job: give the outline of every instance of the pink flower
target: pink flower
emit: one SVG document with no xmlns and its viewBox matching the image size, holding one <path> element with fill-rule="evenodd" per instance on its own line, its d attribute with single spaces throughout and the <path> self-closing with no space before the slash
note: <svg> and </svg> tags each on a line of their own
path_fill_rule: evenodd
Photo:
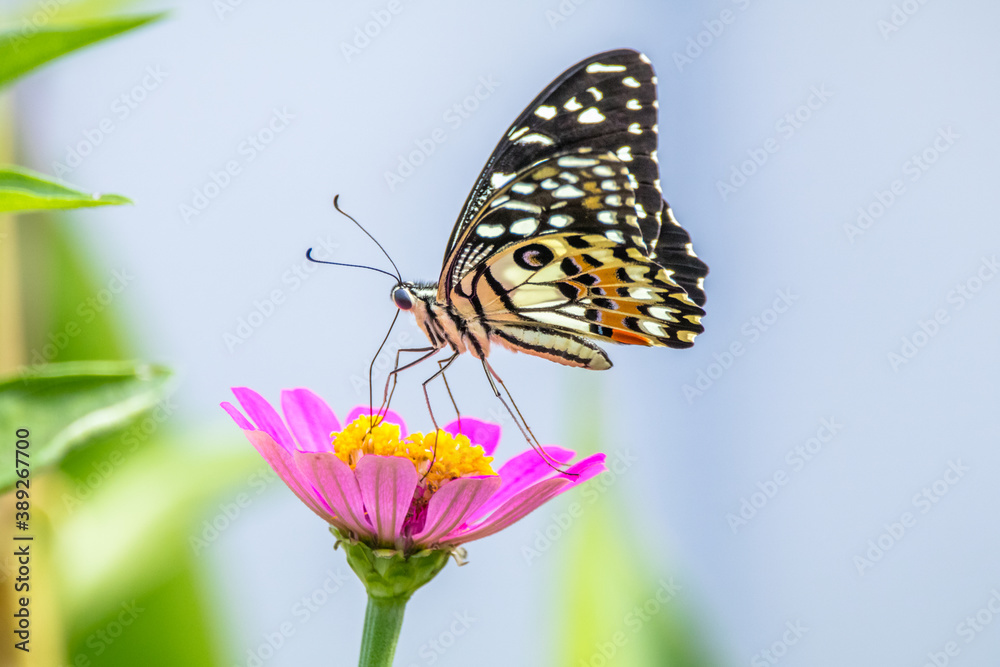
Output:
<svg viewBox="0 0 1000 667">
<path fill-rule="evenodd" d="M 350 537 L 375 548 L 390 548 L 410 553 L 426 549 L 452 550 L 464 543 L 491 535 L 518 521 L 545 502 L 604 471 L 604 454 L 596 454 L 574 463 L 562 474 L 544 461 L 538 453 L 529 449 L 515 456 L 493 473 L 490 464 L 500 436 L 500 426 L 470 418 L 450 423 L 438 434 L 408 435 L 402 418 L 391 410 L 373 427 L 370 410 L 356 406 L 348 415 L 348 425 L 344 428 L 324 401 L 308 389 L 283 390 L 281 400 L 284 421 L 265 399 L 249 388 L 232 389 L 248 418 L 227 401 L 221 404 L 276 473 L 307 506 L 346 537 Z M 558 447 L 545 447 L 548 457 L 561 464 L 570 464 L 576 452 Z"/>
</svg>

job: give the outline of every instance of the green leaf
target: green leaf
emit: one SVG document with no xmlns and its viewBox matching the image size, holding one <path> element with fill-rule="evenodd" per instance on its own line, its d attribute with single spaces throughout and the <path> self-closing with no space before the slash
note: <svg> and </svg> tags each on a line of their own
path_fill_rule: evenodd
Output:
<svg viewBox="0 0 1000 667">
<path fill-rule="evenodd" d="M 107 195 L 93 194 L 78 190 L 41 174 L 19 166 L 7 165 L 0 167 L 0 213 L 14 211 L 20 212 L 50 209 L 66 209 L 112 205 L 131 204 L 131 200 L 123 196 L 111 194 Z"/>
<path fill-rule="evenodd" d="M 69 450 L 82 445 L 108 431 L 121 426 L 154 405 L 163 397 L 171 373 L 162 367 L 126 362 L 99 361 L 50 364 L 0 381 L 0 459 L 10 464 L 0 467 L 0 494 L 12 487 L 17 477 L 15 467 L 15 435 L 20 428 L 28 431 L 30 466 L 32 474 L 47 466 L 58 463 Z"/>
<path fill-rule="evenodd" d="M 0 87 L 7 85 L 19 77 L 52 60 L 75 50 L 157 20 L 166 14 L 160 13 L 95 20 L 66 25 L 36 29 L 32 26 L 0 33 Z"/>
</svg>

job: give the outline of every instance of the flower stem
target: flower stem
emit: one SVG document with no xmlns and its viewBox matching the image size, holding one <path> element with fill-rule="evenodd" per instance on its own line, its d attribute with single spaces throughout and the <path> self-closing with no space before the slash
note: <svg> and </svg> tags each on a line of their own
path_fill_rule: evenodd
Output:
<svg viewBox="0 0 1000 667">
<path fill-rule="evenodd" d="M 402 624 L 406 603 L 409 596 L 391 597 L 380 597 L 369 595 L 365 617 L 359 667 L 391 667 Z"/>
</svg>

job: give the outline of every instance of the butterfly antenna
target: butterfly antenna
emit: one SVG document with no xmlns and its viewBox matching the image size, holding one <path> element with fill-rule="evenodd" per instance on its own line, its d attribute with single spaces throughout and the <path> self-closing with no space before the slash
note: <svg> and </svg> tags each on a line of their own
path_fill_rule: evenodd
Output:
<svg viewBox="0 0 1000 667">
<path fill-rule="evenodd" d="M 339 207 L 339 194 L 334 197 L 333 203 L 336 210 L 349 219 L 366 235 L 370 238 L 383 253 L 395 270 L 395 276 L 399 282 L 402 282 L 402 278 L 397 266 L 383 246 L 376 240 L 374 236 L 370 233 L 354 218 Z"/>
<path fill-rule="evenodd" d="M 310 261 L 316 263 L 329 264 L 329 265 L 368 269 L 382 273 L 401 282 L 400 277 L 387 271 L 375 267 L 364 265 L 329 261 L 316 259 L 311 254 L 314 248 L 309 248 L 306 254 L 306 258 Z"/>
</svg>

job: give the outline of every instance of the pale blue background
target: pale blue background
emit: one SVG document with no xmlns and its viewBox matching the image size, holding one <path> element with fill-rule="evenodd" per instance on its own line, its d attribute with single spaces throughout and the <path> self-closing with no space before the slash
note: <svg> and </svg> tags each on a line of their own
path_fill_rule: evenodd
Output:
<svg viewBox="0 0 1000 667">
<path fill-rule="evenodd" d="M 569 16 L 552 27 L 546 15 L 557 3 L 402 2 L 402 12 L 349 64 L 339 48 L 386 3 L 243 2 L 220 21 L 210 2 L 178 2 L 172 19 L 39 73 L 22 86 L 18 103 L 29 132 L 22 138 L 30 165 L 46 172 L 107 116 L 115 129 L 68 179 L 82 186 L 128 193 L 138 206 L 78 215 L 105 272 L 125 268 L 136 277 L 117 303 L 143 342 L 143 355 L 181 370 L 181 422 L 227 428 L 218 404 L 231 384 L 249 384 L 273 399 L 284 386 L 312 386 L 342 412 L 360 400 L 349 377 L 361 376 L 393 313 L 385 276 L 328 267 L 298 286 L 285 274 L 301 263 L 304 249 L 327 237 L 339 259 L 385 264 L 369 242 L 329 205 L 333 194 L 384 243 L 408 278 L 434 279 L 449 229 L 478 171 L 503 130 L 537 92 L 568 65 L 601 50 L 628 45 L 648 53 L 659 73 L 661 179 L 668 198 L 709 266 L 707 331 L 690 351 L 612 348 L 615 369 L 600 376 L 499 352 L 495 361 L 544 441 L 567 442 L 578 393 L 601 392 L 612 450 L 626 444 L 640 460 L 619 482 L 625 521 L 683 587 L 683 602 L 707 633 L 722 665 L 747 665 L 797 620 L 809 630 L 779 663 L 788 666 L 919 665 L 953 639 L 962 647 L 953 665 L 986 666 L 1000 657 L 1000 620 L 965 644 L 955 626 L 984 606 L 1000 582 L 997 384 L 1000 280 L 988 282 L 962 310 L 947 295 L 1000 250 L 997 216 L 999 6 L 986 1 L 929 2 L 886 38 L 877 25 L 893 13 L 893 2 L 562 2 Z M 437 665 L 546 665 L 555 628 L 549 596 L 559 596 L 559 557 L 526 566 L 519 551 L 550 518 L 547 510 L 472 549 L 470 567 L 449 569 L 411 605 L 397 664 L 427 665 L 418 647 L 448 628 L 452 613 L 468 612 L 476 620 Z M 239 656 L 293 616 L 292 605 L 344 565 L 319 521 L 283 489 L 261 497 L 206 555 L 207 575 Z M 363 592 L 351 579 L 266 665 L 329 664 L 333 652 L 356 656 Z M 467 413 L 485 415 L 495 406 L 477 364 L 464 358 L 451 376 Z M 177 209 L 231 159 L 243 170 L 202 214 L 185 224 Z M 439 126 L 447 140 L 392 193 L 382 174 Z M 907 510 L 917 522 L 872 569 L 859 576 L 853 559 Z M 893 371 L 886 356 L 940 308 L 950 320 L 910 362 Z M 772 137 L 781 148 L 725 202 L 715 183 Z M 222 338 L 275 288 L 286 301 L 232 354 Z M 852 244 L 842 228 L 898 178 L 906 189 L 880 219 Z M 725 517 L 780 470 L 788 483 L 735 535 Z M 287 108 L 295 118 L 253 162 L 246 162 L 239 144 L 267 124 L 275 108 Z M 918 181 L 910 181 L 903 164 L 949 126 L 959 138 Z M 784 460 L 787 452 L 814 435 L 825 417 L 844 427 L 800 472 Z M 681 391 L 736 341 L 746 350 L 701 396 L 689 402 Z M 926 515 L 910 500 L 957 460 L 969 470 Z M 443 112 L 473 92 L 481 76 L 501 84 L 458 129 L 444 122 Z M 146 67 L 160 67 L 168 76 L 123 120 L 111 108 L 115 100 L 141 82 Z M 735 19 L 679 72 L 674 56 L 727 8 Z M 790 138 L 775 124 L 806 101 L 815 85 L 833 94 Z M 798 298 L 756 341 L 743 333 L 773 302 L 779 289 Z M 424 420 L 417 373 L 399 395 L 398 409 Z M 508 430 L 508 453 L 522 445 Z"/>
</svg>

